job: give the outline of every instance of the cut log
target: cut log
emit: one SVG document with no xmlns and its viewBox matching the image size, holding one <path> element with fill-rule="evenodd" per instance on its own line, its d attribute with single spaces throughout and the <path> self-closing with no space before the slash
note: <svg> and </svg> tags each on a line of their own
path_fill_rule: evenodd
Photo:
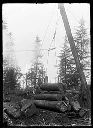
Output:
<svg viewBox="0 0 93 128">
<path fill-rule="evenodd" d="M 70 103 L 72 107 L 75 111 L 79 111 L 81 108 L 81 107 L 78 101 L 74 101 L 70 102 Z"/>
<path fill-rule="evenodd" d="M 42 91 L 41 94 L 61 94 L 61 95 L 63 94 L 59 91 Z"/>
<path fill-rule="evenodd" d="M 81 108 L 79 112 L 79 116 L 81 117 L 85 116 L 85 115 L 87 112 L 85 109 Z"/>
<path fill-rule="evenodd" d="M 33 104 L 33 101 L 28 99 L 24 99 L 21 101 L 22 109 L 21 107 L 21 112 L 25 110 Z"/>
<path fill-rule="evenodd" d="M 34 99 L 37 100 L 44 100 L 55 101 L 58 100 L 56 101 L 61 101 L 63 96 L 60 94 L 36 94 L 38 95 L 34 95 Z"/>
<path fill-rule="evenodd" d="M 9 115 L 11 115 L 16 118 L 18 118 L 19 117 L 21 113 L 20 112 L 20 108 L 17 104 L 9 102 L 5 102 L 4 104 L 3 102 L 3 109 L 5 109 Z"/>
<path fill-rule="evenodd" d="M 21 96 L 18 96 L 14 94 L 9 94 L 4 96 L 4 100 L 2 101 L 7 102 L 19 102 L 23 99 L 22 98 Z"/>
<path fill-rule="evenodd" d="M 7 112 L 3 111 L 3 122 L 6 126 L 7 127 L 9 125 L 13 126 L 13 122 L 12 121 L 6 113 Z"/>
<path fill-rule="evenodd" d="M 59 91 L 64 92 L 63 89 L 63 85 L 59 83 L 55 84 L 57 83 L 51 83 L 47 84 L 42 84 L 40 87 L 41 90 L 52 91 Z"/>
<path fill-rule="evenodd" d="M 23 114 L 27 117 L 28 117 L 32 116 L 38 112 L 38 110 L 34 104 L 31 104 L 30 106 L 23 111 Z"/>
<path fill-rule="evenodd" d="M 52 101 L 40 100 L 34 100 L 34 102 L 37 108 L 46 109 L 52 111 L 60 112 L 64 112 L 67 111 L 67 107 L 65 103 L 62 101 L 54 101 L 50 102 Z"/>
<path fill-rule="evenodd" d="M 31 116 L 37 112 L 36 106 L 34 104 L 32 100 L 24 99 L 21 101 L 22 108 L 21 109 L 21 113 L 26 116 L 28 117 Z"/>
</svg>

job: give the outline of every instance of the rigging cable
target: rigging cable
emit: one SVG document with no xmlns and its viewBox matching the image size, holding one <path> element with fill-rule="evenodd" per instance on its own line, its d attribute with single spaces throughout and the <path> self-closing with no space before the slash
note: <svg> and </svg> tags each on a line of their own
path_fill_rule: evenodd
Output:
<svg viewBox="0 0 93 128">
<path fill-rule="evenodd" d="M 77 22 L 78 24 L 79 22 L 76 17 L 76 16 L 73 15 L 71 11 L 72 10 L 66 9 L 66 11 L 68 11 L 73 17 Z"/>
<path fill-rule="evenodd" d="M 56 23 L 55 32 L 54 32 L 52 40 L 48 51 L 48 55 L 49 55 L 49 51 L 52 50 L 56 49 L 55 48 L 55 40 L 56 32 L 58 24 L 58 11 L 57 14 L 57 19 Z M 54 40 L 54 48 L 50 49 L 53 42 Z"/>
<path fill-rule="evenodd" d="M 53 10 L 52 13 L 47 27 L 43 38 L 42 45 L 42 47 L 44 42 L 48 29 L 53 17 Z"/>
</svg>

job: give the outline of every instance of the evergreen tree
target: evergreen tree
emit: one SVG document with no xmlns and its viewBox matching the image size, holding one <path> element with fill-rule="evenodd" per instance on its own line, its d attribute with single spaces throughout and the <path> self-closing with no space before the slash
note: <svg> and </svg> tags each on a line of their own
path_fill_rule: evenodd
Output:
<svg viewBox="0 0 93 128">
<path fill-rule="evenodd" d="M 61 81 L 67 85 L 68 87 L 77 86 L 78 86 L 80 81 L 79 80 L 79 75 L 76 69 L 75 61 L 74 60 L 70 47 L 67 37 L 68 36 L 65 36 L 65 40 L 63 50 L 61 52 L 60 61 L 59 70 L 59 74 L 61 78 Z"/>
<path fill-rule="evenodd" d="M 89 45 L 90 41 L 89 37 L 87 33 L 87 29 L 85 27 L 85 23 L 83 19 L 82 20 L 81 18 L 80 23 L 76 30 L 74 38 L 75 43 L 77 51 L 78 51 L 78 54 L 81 65 L 83 69 L 83 71 L 87 69 L 90 65 L 90 51 L 89 47 L 90 43 Z"/>
<path fill-rule="evenodd" d="M 76 30 L 74 38 L 75 43 L 77 51 L 78 51 L 79 61 L 80 59 L 81 68 L 85 74 L 86 77 L 86 79 L 89 74 L 90 76 L 90 60 L 91 62 L 90 55 L 90 48 L 89 50 L 90 46 L 89 48 L 90 44 L 90 38 L 87 33 L 87 29 L 86 29 L 84 20 L 82 19 L 81 18 L 80 23 Z M 84 106 L 91 106 L 90 103 L 91 105 L 90 101 L 91 103 L 90 99 L 91 97 L 90 93 L 90 90 L 88 86 L 85 88 L 87 88 L 85 92 L 82 88 L 82 85 L 81 87 L 81 96 L 80 94 L 81 104 Z M 88 101 L 90 102 L 85 102 Z"/>
<path fill-rule="evenodd" d="M 34 61 L 30 69 L 29 70 L 27 77 L 27 78 L 31 80 L 31 84 L 35 86 L 39 85 L 43 83 L 43 80 L 45 76 L 44 67 L 41 61 L 42 60 L 41 49 L 40 51 L 41 45 L 40 40 L 38 36 L 36 37 L 35 46 Z"/>
<path fill-rule="evenodd" d="M 7 27 L 5 23 L 3 23 L 3 89 L 4 93 L 8 92 L 9 94 L 9 91 L 13 91 L 16 87 L 18 83 L 17 84 L 18 79 L 20 76 L 20 70 L 16 63 L 16 59 L 14 51 L 14 44 L 12 40 L 12 36 L 11 33 L 8 33 Z"/>
<path fill-rule="evenodd" d="M 65 79 L 65 81 L 66 85 L 80 85 L 81 87 L 81 91 L 80 91 L 81 93 L 80 97 L 81 105 L 84 106 L 89 106 L 87 105 L 91 103 L 89 102 L 90 103 L 86 102 L 86 101 L 90 100 L 90 93 L 89 88 L 88 86 L 86 91 L 82 90 L 82 84 L 81 86 L 80 76 L 76 68 L 76 65 L 73 57 L 72 54 L 70 47 L 67 45 L 66 44 L 68 43 L 67 39 L 65 39 L 65 43 L 63 51 L 61 56 L 60 67 L 60 75 L 62 79 L 63 83 Z M 80 24 L 79 26 L 76 30 L 76 32 L 74 38 L 75 44 L 78 54 L 81 66 L 81 70 L 83 70 L 86 74 L 86 70 L 91 70 L 87 67 L 90 67 L 90 59 L 89 44 L 90 46 L 89 42 L 89 38 L 87 34 L 87 29 L 85 28 L 85 24 L 83 19 L 80 20 Z M 87 95 L 89 95 L 89 99 L 87 100 Z"/>
</svg>

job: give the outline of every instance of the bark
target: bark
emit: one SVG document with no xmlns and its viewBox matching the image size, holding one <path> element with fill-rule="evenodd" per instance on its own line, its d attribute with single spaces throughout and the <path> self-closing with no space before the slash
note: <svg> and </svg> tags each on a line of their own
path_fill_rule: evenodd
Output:
<svg viewBox="0 0 93 128">
<path fill-rule="evenodd" d="M 63 93 L 64 93 L 63 89 L 63 85 L 59 83 L 55 84 L 57 83 L 52 83 L 54 84 L 50 83 L 48 84 L 42 84 L 40 87 L 41 90 L 52 91 L 59 91 Z"/>
<path fill-rule="evenodd" d="M 61 92 L 57 91 L 42 91 L 41 94 L 59 94 L 63 95 Z"/>
<path fill-rule="evenodd" d="M 62 17 L 62 18 L 65 28 L 68 39 L 71 49 L 73 55 L 76 65 L 77 70 L 79 73 L 81 81 L 81 99 L 82 101 L 81 102 L 83 103 L 83 99 L 87 100 L 85 101 L 88 105 L 88 108 L 90 108 L 91 100 L 91 94 L 90 90 L 87 90 L 87 85 L 86 78 L 81 66 L 78 55 L 75 45 L 71 31 L 68 20 L 65 9 L 63 4 L 59 4 L 59 7 L 58 8 L 60 9 L 60 13 Z M 87 98 L 84 98 L 85 97 Z"/>
<path fill-rule="evenodd" d="M 21 113 L 26 116 L 28 117 L 31 116 L 37 112 L 36 106 L 34 104 L 32 100 L 23 99 L 21 102 L 22 108 L 21 109 Z"/>
<path fill-rule="evenodd" d="M 55 101 L 58 100 L 56 101 L 61 101 L 63 96 L 60 94 L 36 94 L 38 95 L 34 95 L 34 99 L 37 100 L 44 100 Z"/>
<path fill-rule="evenodd" d="M 81 108 L 81 107 L 78 101 L 74 101 L 70 102 L 71 105 L 75 111 L 79 111 Z"/>
<path fill-rule="evenodd" d="M 54 111 L 59 112 L 63 112 L 67 111 L 68 107 L 66 105 L 63 101 L 54 101 L 50 102 L 52 101 L 40 100 L 34 100 L 34 104 L 35 104 L 37 108 L 46 109 L 52 111 L 56 112 Z"/>
<path fill-rule="evenodd" d="M 18 105 L 10 102 L 7 102 L 3 103 L 3 108 L 7 113 L 7 114 L 11 115 L 16 118 L 17 118 L 21 115 L 20 108 Z"/>
<path fill-rule="evenodd" d="M 82 117 L 88 112 L 86 110 L 82 108 L 81 110 L 80 108 L 79 115 L 81 117 Z"/>
<path fill-rule="evenodd" d="M 32 100 L 27 99 L 23 99 L 21 102 L 21 107 L 22 105 L 21 109 L 21 113 L 22 112 L 31 106 L 32 106 L 33 102 Z"/>
</svg>

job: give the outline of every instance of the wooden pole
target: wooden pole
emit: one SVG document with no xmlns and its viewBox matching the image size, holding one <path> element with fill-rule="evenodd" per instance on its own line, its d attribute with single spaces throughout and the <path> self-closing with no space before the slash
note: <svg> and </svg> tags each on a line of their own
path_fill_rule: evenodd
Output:
<svg viewBox="0 0 93 128">
<path fill-rule="evenodd" d="M 60 13 L 62 17 L 62 18 L 65 28 L 69 43 L 70 43 L 71 50 L 76 64 L 77 71 L 79 72 L 81 81 L 81 92 L 84 92 L 84 94 L 86 89 L 88 92 L 87 88 L 87 84 L 85 76 L 83 71 L 81 67 L 81 66 L 77 52 L 73 38 L 70 27 L 67 16 L 65 11 L 64 4 L 58 4 L 58 8 L 60 9 Z M 90 90 L 88 93 L 89 97 L 90 97 Z M 89 103 L 90 98 L 88 98 L 87 99 Z"/>
</svg>

